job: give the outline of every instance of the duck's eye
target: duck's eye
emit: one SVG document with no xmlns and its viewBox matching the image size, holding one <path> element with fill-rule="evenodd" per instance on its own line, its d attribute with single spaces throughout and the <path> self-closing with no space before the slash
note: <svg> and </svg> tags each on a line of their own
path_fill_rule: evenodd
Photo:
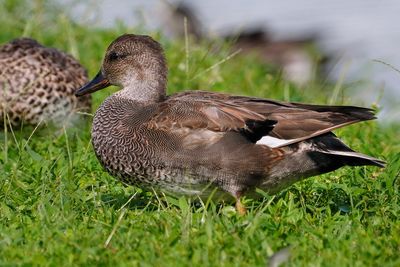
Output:
<svg viewBox="0 0 400 267">
<path fill-rule="evenodd" d="M 124 54 L 119 54 L 115 52 L 111 52 L 108 56 L 108 59 L 111 61 L 113 61 L 124 58 L 127 56 Z"/>
</svg>

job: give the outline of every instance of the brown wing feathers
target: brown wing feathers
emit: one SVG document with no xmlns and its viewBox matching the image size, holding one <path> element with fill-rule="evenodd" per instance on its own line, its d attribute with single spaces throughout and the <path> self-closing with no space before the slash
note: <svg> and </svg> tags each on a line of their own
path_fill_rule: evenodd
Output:
<svg viewBox="0 0 400 267">
<path fill-rule="evenodd" d="M 268 135 L 283 139 L 291 139 L 294 143 L 316 136 L 326 133 L 343 126 L 361 121 L 375 119 L 372 109 L 349 106 L 333 106 L 311 105 L 296 103 L 285 103 L 264 99 L 235 96 L 224 94 L 199 91 L 192 91 L 173 95 L 162 104 L 160 112 L 149 124 L 162 128 L 175 126 L 196 129 L 206 129 L 219 132 L 230 131 L 237 131 L 243 133 L 250 141 L 255 142 L 263 136 Z"/>
</svg>

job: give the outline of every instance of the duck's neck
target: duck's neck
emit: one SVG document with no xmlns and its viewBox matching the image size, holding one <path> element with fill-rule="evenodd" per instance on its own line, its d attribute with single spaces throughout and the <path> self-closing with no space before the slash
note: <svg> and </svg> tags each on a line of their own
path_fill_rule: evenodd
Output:
<svg viewBox="0 0 400 267">
<path fill-rule="evenodd" d="M 123 98 L 131 100 L 142 103 L 155 103 L 164 100 L 166 92 L 166 82 L 162 81 L 150 80 L 144 81 L 138 81 L 129 84 L 125 86 L 119 91 L 114 94 L 114 96 Z"/>
</svg>

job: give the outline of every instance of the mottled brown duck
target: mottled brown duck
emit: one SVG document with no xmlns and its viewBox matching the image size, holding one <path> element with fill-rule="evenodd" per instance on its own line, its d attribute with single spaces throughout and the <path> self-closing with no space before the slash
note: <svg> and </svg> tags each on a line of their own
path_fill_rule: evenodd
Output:
<svg viewBox="0 0 400 267">
<path fill-rule="evenodd" d="M 167 193 L 206 197 L 215 189 L 218 195 L 231 196 L 237 200 L 237 206 L 240 213 L 244 210 L 240 203 L 240 196 L 254 193 L 255 187 L 269 192 L 276 192 L 289 185 L 304 178 L 332 171 L 346 165 L 353 166 L 370 165 L 384 167 L 383 161 L 354 151 L 341 142 L 331 131 L 343 126 L 375 118 L 372 109 L 349 106 L 328 106 L 281 102 L 259 98 L 232 95 L 202 91 L 188 91 L 166 96 L 167 66 L 161 45 L 148 36 L 125 34 L 113 41 L 107 50 L 101 69 L 93 80 L 75 93 L 80 96 L 97 91 L 112 84 L 123 88 L 104 101 L 95 114 L 93 122 L 92 137 L 93 146 L 98 159 L 108 172 L 120 178 L 124 183 L 163 191 Z"/>
<path fill-rule="evenodd" d="M 79 62 L 69 55 L 56 49 L 43 46 L 33 39 L 27 38 L 20 38 L 3 45 L 0 48 L 0 120 L 5 120 L 15 126 L 21 124 L 28 124 L 35 125 L 41 122 L 49 123 L 53 123 L 57 125 L 65 125 L 66 123 L 73 122 L 78 118 L 77 111 L 90 111 L 90 96 L 86 96 L 82 98 L 77 98 L 73 93 L 88 81 L 87 76 L 87 71 L 81 66 Z"/>
</svg>

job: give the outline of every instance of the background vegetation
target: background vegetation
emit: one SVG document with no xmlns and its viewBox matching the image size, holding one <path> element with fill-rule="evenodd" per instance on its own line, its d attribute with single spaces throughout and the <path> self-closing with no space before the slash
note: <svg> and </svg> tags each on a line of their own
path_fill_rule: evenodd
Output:
<svg viewBox="0 0 400 267">
<path fill-rule="evenodd" d="M 284 248 L 290 247 L 290 259 L 284 264 L 291 266 L 400 266 L 400 220 L 399 181 L 400 159 L 399 125 L 381 125 L 376 122 L 369 122 L 344 128 L 336 132 L 354 149 L 387 160 L 387 169 L 370 167 L 346 168 L 300 182 L 274 196 L 267 195 L 259 201 L 246 200 L 250 211 L 246 216 L 238 217 L 231 206 L 210 203 L 206 205 L 194 204 L 184 198 L 176 199 L 142 191 L 137 188 L 125 187 L 102 170 L 93 152 L 90 142 L 90 123 L 77 129 L 56 129 L 45 126 L 36 130 L 28 126 L 0 133 L 0 266 L 67 266 L 71 265 L 94 266 L 265 266 L 272 255 Z M 278 73 L 266 72 L 266 68 L 253 57 L 236 56 L 229 59 L 229 44 L 216 41 L 196 45 L 178 41 L 170 42 L 158 33 L 149 33 L 164 45 L 170 68 L 169 93 L 187 88 L 212 90 L 292 101 L 324 103 L 369 105 L 351 98 L 347 91 L 348 86 L 336 86 L 316 79 L 306 87 L 298 88 L 282 80 Z M 74 24 L 59 6 L 45 1 L 0 1 L 1 44 L 22 35 L 33 37 L 42 43 L 68 52 L 79 58 L 88 69 L 91 78 L 98 71 L 105 48 L 115 38 L 124 32 L 144 33 L 143 30 L 118 24 L 110 30 Z M 94 110 L 112 90 L 94 94 Z"/>
</svg>

